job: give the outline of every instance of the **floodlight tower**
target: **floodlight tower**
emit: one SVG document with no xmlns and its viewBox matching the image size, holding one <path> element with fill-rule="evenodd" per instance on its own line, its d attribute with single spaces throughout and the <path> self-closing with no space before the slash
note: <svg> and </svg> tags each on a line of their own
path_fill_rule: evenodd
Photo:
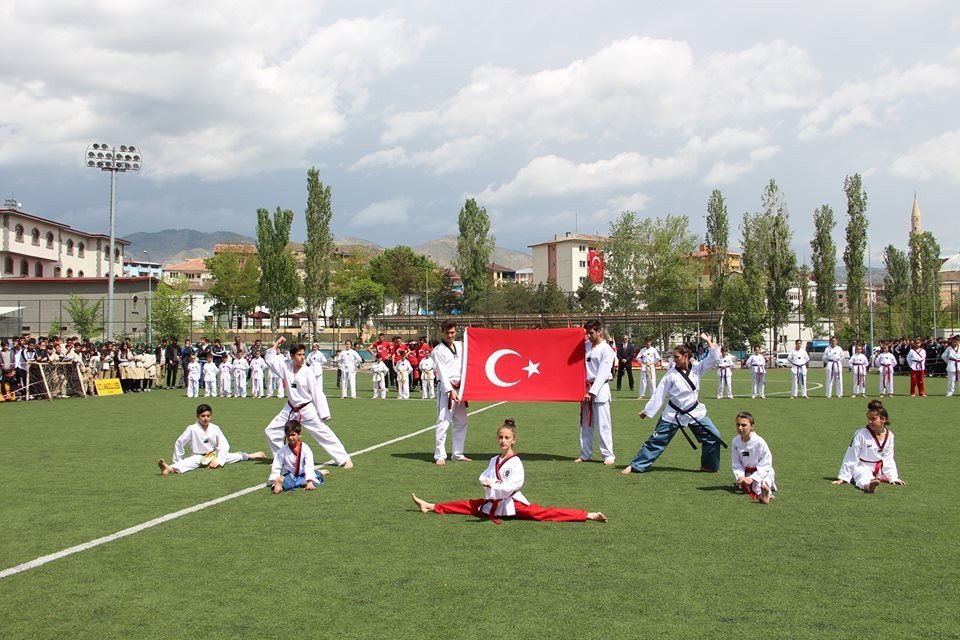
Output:
<svg viewBox="0 0 960 640">
<path fill-rule="evenodd" d="M 107 339 L 111 339 L 114 321 L 114 309 L 115 247 L 115 206 L 116 176 L 118 172 L 140 171 L 142 164 L 142 158 L 140 150 L 132 145 L 121 145 L 117 148 L 104 143 L 96 143 L 87 147 L 85 161 L 87 167 L 109 172 L 111 176 L 110 207 L 109 225 L 110 229 L 109 254 Z"/>
</svg>

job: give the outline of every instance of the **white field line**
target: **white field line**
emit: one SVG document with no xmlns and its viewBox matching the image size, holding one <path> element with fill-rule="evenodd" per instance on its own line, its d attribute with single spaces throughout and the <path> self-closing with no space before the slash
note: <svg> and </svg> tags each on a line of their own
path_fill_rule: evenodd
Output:
<svg viewBox="0 0 960 640">
<path fill-rule="evenodd" d="M 124 538 L 169 521 L 248 494 L 266 488 L 266 483 L 263 482 L 228 495 L 170 513 L 103 537 L 64 549 L 55 553 L 43 556 L 22 564 L 0 571 L 0 580 L 38 567 L 53 561 L 114 541 Z M 422 434 L 434 429 L 435 424 L 419 430 L 351 453 L 351 456 L 361 455 Z M 505 400 L 476 410 L 467 415 L 473 415 L 504 404 Z M 334 461 L 329 459 L 323 465 L 332 465 Z"/>
</svg>

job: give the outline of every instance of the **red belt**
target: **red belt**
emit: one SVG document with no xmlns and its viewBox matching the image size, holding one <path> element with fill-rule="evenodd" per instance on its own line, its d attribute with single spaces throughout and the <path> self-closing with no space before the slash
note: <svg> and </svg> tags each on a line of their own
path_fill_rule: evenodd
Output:
<svg viewBox="0 0 960 640">
<path fill-rule="evenodd" d="M 882 473 L 883 463 L 882 459 L 877 461 L 871 461 L 860 458 L 860 462 L 863 462 L 869 464 L 874 464 L 873 475 L 875 477 L 879 477 Z"/>
</svg>

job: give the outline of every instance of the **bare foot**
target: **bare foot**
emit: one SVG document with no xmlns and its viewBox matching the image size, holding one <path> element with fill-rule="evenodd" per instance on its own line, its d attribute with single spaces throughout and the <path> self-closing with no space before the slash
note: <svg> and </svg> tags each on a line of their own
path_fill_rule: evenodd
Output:
<svg viewBox="0 0 960 640">
<path fill-rule="evenodd" d="M 434 504 L 425 501 L 419 498 L 415 494 L 411 494 L 414 502 L 418 507 L 421 513 L 426 513 L 434 511 Z"/>
<path fill-rule="evenodd" d="M 322 477 L 329 476 L 331 472 L 329 470 L 325 469 L 319 469 L 318 471 L 317 469 L 317 474 Z"/>
<path fill-rule="evenodd" d="M 612 458 L 606 458 L 603 462 L 604 465 L 611 466 L 615 464 L 615 459 L 611 457 Z"/>
<path fill-rule="evenodd" d="M 353 468 L 353 461 L 348 459 L 342 466 L 341 464 L 341 468 L 345 470 L 349 470 Z"/>
<path fill-rule="evenodd" d="M 465 456 L 461 456 L 461 457 L 453 459 L 453 461 L 458 462 L 470 462 L 474 461 L 470 458 Z"/>
<path fill-rule="evenodd" d="M 875 493 L 876 490 L 880 483 L 880 480 L 876 478 L 872 478 L 865 490 L 868 493 Z"/>
<path fill-rule="evenodd" d="M 635 471 L 634 470 L 629 464 L 628 466 L 624 468 L 621 472 L 623 475 L 627 475 Z"/>
<path fill-rule="evenodd" d="M 769 485 L 764 482 L 761 486 L 761 492 L 759 498 L 760 502 L 766 505 L 770 503 L 771 499 L 771 491 Z"/>
<path fill-rule="evenodd" d="M 585 461 L 580 456 L 573 461 L 575 463 L 582 463 Z"/>
<path fill-rule="evenodd" d="M 260 451 L 256 452 L 248 455 L 248 459 L 265 459 L 266 457 L 264 452 Z"/>
<path fill-rule="evenodd" d="M 166 463 L 163 458 L 159 458 L 157 462 L 160 469 L 163 475 L 168 475 L 174 472 L 172 468 Z"/>
<path fill-rule="evenodd" d="M 605 523 L 608 522 L 608 518 L 601 512 L 589 512 L 587 515 L 587 520 L 596 521 Z"/>
<path fill-rule="evenodd" d="M 437 466 L 445 466 L 446 464 L 446 460 L 444 459 L 437 459 L 436 458 L 435 463 Z"/>
</svg>

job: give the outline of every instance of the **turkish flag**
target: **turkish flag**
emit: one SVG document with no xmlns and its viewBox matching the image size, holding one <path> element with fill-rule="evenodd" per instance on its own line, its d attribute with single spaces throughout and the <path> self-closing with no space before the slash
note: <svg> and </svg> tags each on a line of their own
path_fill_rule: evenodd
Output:
<svg viewBox="0 0 960 640">
<path fill-rule="evenodd" d="M 604 276 L 604 260 L 602 254 L 595 250 L 590 250 L 588 253 L 589 276 L 592 283 L 599 284 L 603 282 Z"/>
<path fill-rule="evenodd" d="M 515 330 L 474 328 L 469 326 L 464 333 L 463 347 L 464 357 L 460 395 L 465 400 L 558 401 L 580 402 L 583 398 L 586 384 L 584 333 L 582 328 Z"/>
</svg>

